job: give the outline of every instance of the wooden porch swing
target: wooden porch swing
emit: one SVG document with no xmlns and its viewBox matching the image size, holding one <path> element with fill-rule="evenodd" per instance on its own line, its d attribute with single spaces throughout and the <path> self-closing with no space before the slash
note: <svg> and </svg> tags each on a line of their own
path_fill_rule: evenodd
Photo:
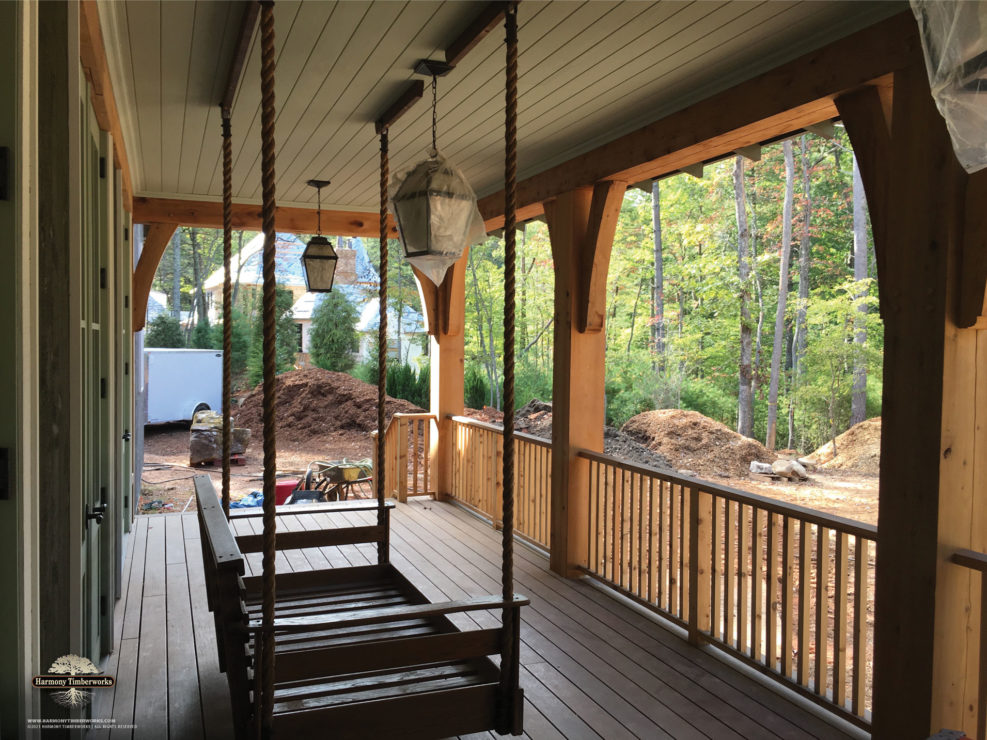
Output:
<svg viewBox="0 0 987 740">
<path fill-rule="evenodd" d="M 277 513 L 275 505 L 274 225 L 274 3 L 261 2 L 263 224 L 264 498 L 262 513 L 248 509 L 231 515 L 235 518 L 263 517 L 263 534 L 235 535 L 229 523 L 229 375 L 231 308 L 230 262 L 232 149 L 228 107 L 224 107 L 223 145 L 224 193 L 224 455 L 222 507 L 208 476 L 197 476 L 195 483 L 209 608 L 214 615 L 221 671 L 227 674 L 237 737 L 306 737 L 323 731 L 339 738 L 434 738 L 492 730 L 502 734 L 522 734 L 523 693 L 519 686 L 520 607 L 529 602 L 513 593 L 513 425 L 505 424 L 502 595 L 432 604 L 389 561 L 389 519 L 394 503 L 385 500 L 384 470 L 378 465 L 375 502 L 348 501 L 304 506 L 304 513 L 325 513 L 339 520 L 332 529 L 276 534 Z M 505 258 L 505 419 L 514 418 L 514 297 L 516 193 L 517 8 L 510 3 L 505 14 L 507 40 Z M 378 564 L 295 573 L 275 574 L 275 550 L 349 545 L 375 543 Z M 388 129 L 380 130 L 380 176 L 381 302 L 378 358 L 378 460 L 383 460 L 386 357 Z M 500 608 L 501 627 L 461 632 L 449 618 L 452 614 Z M 245 577 L 244 554 L 263 552 L 263 575 Z M 349 526 L 346 515 L 376 510 L 376 526 Z"/>
</svg>

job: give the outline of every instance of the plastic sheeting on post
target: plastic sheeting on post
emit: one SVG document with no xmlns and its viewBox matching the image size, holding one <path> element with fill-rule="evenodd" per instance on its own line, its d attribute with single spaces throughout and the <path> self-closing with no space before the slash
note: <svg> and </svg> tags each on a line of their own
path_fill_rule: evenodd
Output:
<svg viewBox="0 0 987 740">
<path fill-rule="evenodd" d="M 946 122 L 957 158 L 966 171 L 972 173 L 987 167 L 987 2 L 958 2 L 946 0 L 911 0 L 911 7 L 918 24 L 933 97 Z"/>
</svg>

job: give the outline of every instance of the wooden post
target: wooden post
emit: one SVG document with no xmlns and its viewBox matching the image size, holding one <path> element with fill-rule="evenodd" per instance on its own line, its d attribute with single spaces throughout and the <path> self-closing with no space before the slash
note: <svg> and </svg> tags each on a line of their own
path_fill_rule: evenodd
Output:
<svg viewBox="0 0 987 740">
<path fill-rule="evenodd" d="M 885 332 L 879 531 L 875 600 L 873 736 L 921 739 L 945 726 L 975 732 L 976 667 L 969 657 L 973 648 L 972 620 L 977 618 L 971 577 L 946 563 L 954 548 L 987 549 L 987 478 L 981 465 L 987 445 L 987 339 L 961 314 L 969 302 L 956 297 L 962 287 L 969 294 L 968 276 L 963 280 L 964 253 L 985 247 L 985 222 L 964 211 L 968 183 L 978 184 L 979 176 L 969 177 L 958 166 L 943 120 L 934 106 L 921 56 L 917 49 L 908 64 L 894 73 L 892 124 L 889 128 L 875 95 L 858 96 L 853 105 L 836 100 L 859 159 L 875 228 Z"/>
<path fill-rule="evenodd" d="M 566 193 L 545 205 L 556 271 L 554 341 L 551 533 L 550 564 L 553 571 L 566 576 L 579 575 L 578 568 L 588 566 L 587 538 L 589 481 L 587 465 L 577 457 L 578 449 L 603 452 L 605 356 L 605 335 L 602 331 L 605 313 L 605 285 L 614 233 L 626 183 L 605 182 Z"/>
<path fill-rule="evenodd" d="M 468 249 L 448 271 L 442 285 L 436 286 L 418 270 L 413 268 L 426 320 L 426 329 L 430 337 L 430 413 L 436 417 L 434 432 L 429 435 L 429 469 L 435 480 L 436 499 L 441 500 L 451 495 L 453 488 L 453 458 L 457 453 L 452 425 L 447 416 L 462 414 L 464 409 L 464 348 L 463 325 L 465 317 L 465 274 L 468 255 Z"/>
</svg>

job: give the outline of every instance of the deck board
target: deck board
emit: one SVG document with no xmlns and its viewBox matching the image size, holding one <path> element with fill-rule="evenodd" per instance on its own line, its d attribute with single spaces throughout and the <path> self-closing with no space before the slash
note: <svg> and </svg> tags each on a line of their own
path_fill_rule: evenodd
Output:
<svg viewBox="0 0 987 740">
<path fill-rule="evenodd" d="M 522 546 L 515 548 L 515 589 L 532 600 L 524 610 L 521 635 L 521 683 L 525 693 L 525 737 L 541 740 L 592 738 L 843 738 L 840 730 L 758 682 L 753 681 L 587 581 L 565 580 L 548 571 L 545 555 Z M 106 672 L 116 672 L 117 686 L 94 705 L 94 716 L 112 717 L 119 729 L 87 734 L 94 738 L 233 738 L 226 677 L 219 672 L 213 622 L 206 603 L 198 527 L 195 514 L 139 516 L 128 546 L 121 600 L 116 605 L 115 652 L 106 660 Z M 441 601 L 500 592 L 500 532 L 455 505 L 414 500 L 392 511 L 391 555 L 393 564 L 430 600 Z M 285 572 L 377 563 L 374 544 L 309 549 L 276 558 Z M 281 532 L 373 523 L 374 511 L 331 515 L 298 513 L 280 521 Z M 452 616 L 462 627 L 498 627 L 499 613 L 476 612 Z M 234 526 L 245 534 L 260 531 L 260 521 L 239 520 Z M 248 556 L 248 575 L 260 573 L 260 553 Z M 493 738 L 487 732 L 468 738 Z"/>
</svg>

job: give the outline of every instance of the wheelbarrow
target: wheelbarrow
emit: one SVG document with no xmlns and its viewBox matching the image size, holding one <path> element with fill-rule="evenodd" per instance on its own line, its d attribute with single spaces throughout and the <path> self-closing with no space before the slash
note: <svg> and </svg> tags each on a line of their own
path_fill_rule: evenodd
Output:
<svg viewBox="0 0 987 740">
<path fill-rule="evenodd" d="M 309 464 L 305 474 L 289 498 L 286 503 L 346 500 L 353 492 L 354 485 L 358 492 L 364 494 L 371 489 L 369 484 L 373 480 L 371 460 L 350 461 L 345 459 L 337 461 L 314 461 Z"/>
</svg>

